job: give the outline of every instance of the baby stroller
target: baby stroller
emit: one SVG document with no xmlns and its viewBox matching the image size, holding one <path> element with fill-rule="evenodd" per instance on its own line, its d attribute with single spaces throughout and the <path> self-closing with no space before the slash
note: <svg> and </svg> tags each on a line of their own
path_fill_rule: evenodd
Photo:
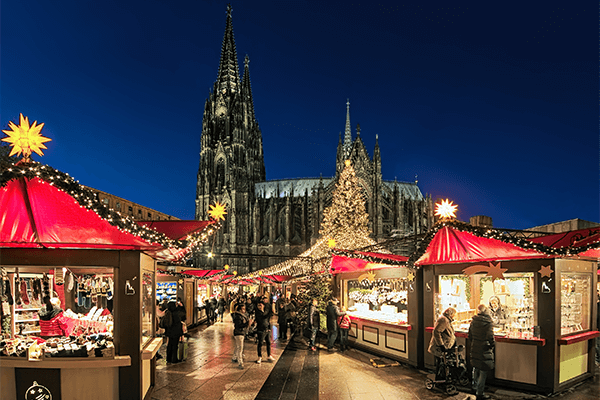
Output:
<svg viewBox="0 0 600 400">
<path fill-rule="evenodd" d="M 470 382 L 470 378 L 466 366 L 465 360 L 462 354 L 464 347 L 463 345 L 454 346 L 444 351 L 437 368 L 436 374 L 429 374 L 425 381 L 425 385 L 428 390 L 432 390 L 436 386 L 444 391 L 449 395 L 455 395 L 458 391 L 455 385 L 468 386 Z"/>
</svg>

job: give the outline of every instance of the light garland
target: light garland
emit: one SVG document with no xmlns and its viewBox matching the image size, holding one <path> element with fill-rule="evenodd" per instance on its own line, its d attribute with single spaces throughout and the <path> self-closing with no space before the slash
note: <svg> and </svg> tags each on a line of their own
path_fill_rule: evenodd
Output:
<svg viewBox="0 0 600 400">
<path fill-rule="evenodd" d="M 415 251 L 409 257 L 408 266 L 419 268 L 415 263 L 425 252 L 431 241 L 439 230 L 447 226 L 462 232 L 467 232 L 476 236 L 486 238 L 498 240 L 508 244 L 511 244 L 525 250 L 531 250 L 543 253 L 550 256 L 569 256 L 578 254 L 592 248 L 598 248 L 600 245 L 600 240 L 587 245 L 574 248 L 570 246 L 565 246 L 556 248 L 533 242 L 523 238 L 513 237 L 506 234 L 501 230 L 491 228 L 474 226 L 457 220 L 439 220 L 427 233 L 421 241 L 417 243 Z"/>
<path fill-rule="evenodd" d="M 23 160 L 16 163 L 9 163 L 1 165 L 0 172 L 0 188 L 4 188 L 9 181 L 21 178 L 33 179 L 38 178 L 42 181 L 68 194 L 82 207 L 97 214 L 101 218 L 120 230 L 134 235 L 152 243 L 158 244 L 166 248 L 184 249 L 189 247 L 193 248 L 207 241 L 210 236 L 220 228 L 220 222 L 212 221 L 203 230 L 187 236 L 185 240 L 174 240 L 159 232 L 147 227 L 139 225 L 131 218 L 116 211 L 100 202 L 97 193 L 80 184 L 66 173 L 61 172 L 49 166 L 30 160 Z"/>
</svg>

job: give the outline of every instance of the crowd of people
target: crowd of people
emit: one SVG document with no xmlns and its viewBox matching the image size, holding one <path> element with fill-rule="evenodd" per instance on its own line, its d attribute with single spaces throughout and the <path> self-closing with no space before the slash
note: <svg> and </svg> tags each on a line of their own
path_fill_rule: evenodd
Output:
<svg viewBox="0 0 600 400">
<path fill-rule="evenodd" d="M 229 312 L 233 327 L 234 349 L 232 361 L 237 362 L 240 368 L 244 368 L 244 342 L 247 340 L 255 342 L 257 357 L 255 362 L 259 364 L 264 360 L 268 362 L 275 361 L 271 351 L 271 335 L 274 318 L 277 322 L 278 330 L 277 341 L 285 342 L 296 334 L 301 321 L 297 319 L 302 305 L 295 294 L 287 296 L 279 294 L 263 295 L 247 294 L 230 294 L 227 299 L 220 295 L 214 296 L 206 300 L 200 308 L 205 310 L 207 324 L 212 325 L 218 321 L 225 322 L 225 313 Z M 166 360 L 169 365 L 183 361 L 181 348 L 186 336 L 186 311 L 181 298 L 176 301 L 157 302 L 157 334 L 167 338 Z M 335 344 L 338 339 L 341 352 L 348 350 L 348 333 L 350 326 L 349 316 L 339 308 L 337 299 L 333 298 L 327 302 L 325 315 L 327 323 L 327 350 L 331 352 L 336 351 Z M 309 306 L 305 327 L 309 333 L 309 348 L 316 352 L 316 339 L 321 326 L 321 316 L 318 299 L 314 299 Z"/>
</svg>

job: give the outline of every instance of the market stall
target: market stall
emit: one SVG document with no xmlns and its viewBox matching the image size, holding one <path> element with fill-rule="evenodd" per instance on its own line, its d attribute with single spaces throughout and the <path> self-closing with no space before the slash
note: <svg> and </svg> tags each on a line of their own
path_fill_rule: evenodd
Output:
<svg viewBox="0 0 600 400">
<path fill-rule="evenodd" d="M 1 399 L 25 398 L 25 391 L 35 386 L 42 388 L 55 399 L 101 398 L 106 399 L 140 399 L 149 397 L 154 383 L 155 355 L 163 340 L 155 337 L 155 288 L 156 259 L 173 256 L 185 249 L 188 243 L 177 243 L 154 230 L 142 227 L 101 204 L 96 195 L 65 174 L 43 165 L 27 160 L 3 168 L 0 175 L 0 269 L 2 276 L 1 310 L 2 338 L 0 345 Z"/>
<path fill-rule="evenodd" d="M 330 271 L 334 277 L 335 287 L 339 288 L 341 307 L 345 308 L 352 321 L 349 333 L 349 339 L 353 346 L 360 347 L 395 360 L 402 361 L 417 366 L 419 362 L 419 343 L 421 338 L 419 334 L 419 322 L 420 314 L 418 310 L 419 296 L 417 289 L 420 277 L 406 267 L 407 257 L 390 254 L 333 249 Z"/>
<path fill-rule="evenodd" d="M 448 307 L 453 307 L 458 311 L 454 324 L 458 343 L 470 347 L 467 339 L 470 320 L 479 304 L 486 304 L 490 309 L 494 323 L 496 364 L 493 377 L 496 384 L 522 388 L 526 390 L 550 393 L 561 391 L 593 375 L 594 353 L 593 339 L 598 336 L 594 293 L 597 277 L 597 260 L 573 256 L 567 248 L 558 248 L 511 236 L 503 232 L 489 228 L 481 228 L 453 220 L 442 220 L 432 228 L 417 251 L 410 257 L 409 264 L 413 263 L 423 271 L 423 313 L 426 330 L 424 344 L 429 343 L 435 320 Z M 422 350 L 426 367 L 433 368 L 434 360 L 425 345 Z"/>
</svg>

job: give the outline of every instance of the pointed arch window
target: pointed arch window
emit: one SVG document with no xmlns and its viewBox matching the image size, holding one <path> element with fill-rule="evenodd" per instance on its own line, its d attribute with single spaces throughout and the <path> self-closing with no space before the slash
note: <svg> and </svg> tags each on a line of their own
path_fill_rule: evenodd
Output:
<svg viewBox="0 0 600 400">
<path fill-rule="evenodd" d="M 217 161 L 215 178 L 216 176 L 216 187 L 218 191 L 222 191 L 221 190 L 225 185 L 226 178 L 225 175 L 225 163 L 223 159 L 222 158 Z"/>
</svg>

